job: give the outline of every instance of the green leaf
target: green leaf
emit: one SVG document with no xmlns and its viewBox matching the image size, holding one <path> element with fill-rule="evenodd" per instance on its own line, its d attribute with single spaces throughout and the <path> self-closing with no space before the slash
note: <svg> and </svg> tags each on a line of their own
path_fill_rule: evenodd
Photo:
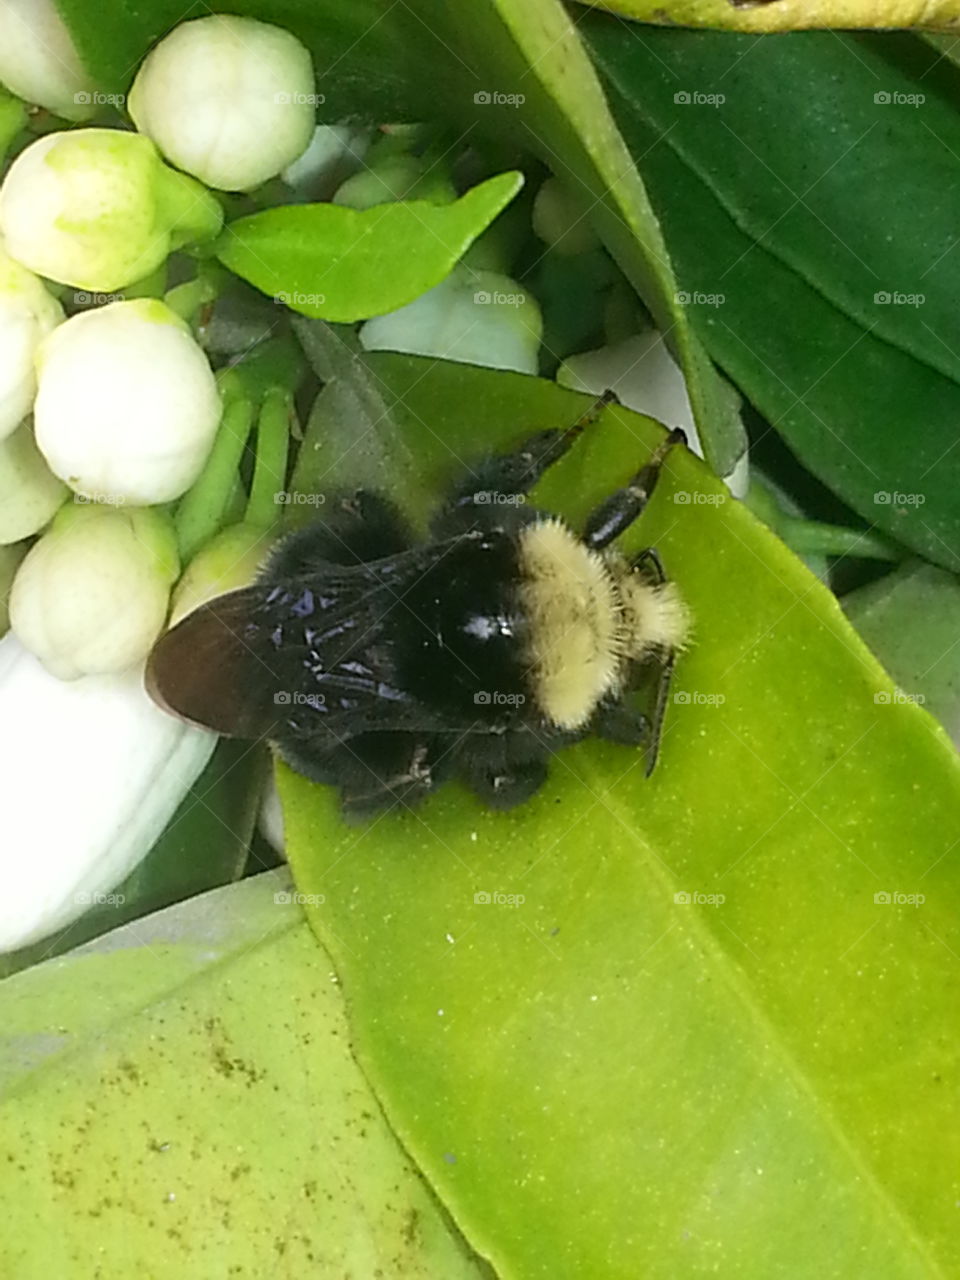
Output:
<svg viewBox="0 0 960 1280">
<path fill-rule="evenodd" d="M 241 219 L 227 226 L 216 249 L 221 262 L 265 293 L 303 315 L 347 323 L 392 311 L 412 301 L 445 278 L 464 252 L 512 199 L 523 184 L 523 174 L 509 171 L 482 182 L 454 201 L 439 205 L 423 200 L 393 202 L 361 210 L 328 203 L 280 206 Z"/>
<path fill-rule="evenodd" d="M 127 926 L 92 945 L 0 983 L 0 1187 L 8 1204 L 16 1206 L 16 1227 L 0 1238 L 0 1271 L 19 1280 L 90 1276 L 121 1280 L 140 1274 L 156 1280 L 209 1280 L 213 1276 L 382 1275 L 480 1280 L 485 1271 L 469 1257 L 394 1139 L 350 1054 L 342 1000 L 328 961 L 290 900 L 286 873 L 268 873 Z"/>
<path fill-rule="evenodd" d="M 588 18 L 581 26 L 607 79 L 621 126 L 641 163 L 690 304 L 691 316 L 710 351 L 811 470 L 863 516 L 924 556 L 950 568 L 960 567 L 960 505 L 950 467 L 940 463 L 954 443 L 960 410 L 960 363 L 952 333 L 960 267 L 949 251 L 955 237 L 953 214 L 941 196 L 960 146 L 960 117 L 919 73 L 934 55 L 911 37 L 861 37 L 811 34 L 756 41 L 737 36 L 653 31 L 626 42 L 604 20 Z M 874 302 L 874 295 L 923 296 L 923 305 Z M 919 109 L 894 100 L 924 90 L 928 99 Z M 727 99 L 718 105 L 674 99 L 719 94 Z M 892 190 L 910 190 L 910 201 L 892 199 Z"/>
<path fill-rule="evenodd" d="M 953 1047 L 960 929 L 953 859 L 960 762 L 933 719 L 913 705 L 879 699 L 893 686 L 841 615 L 833 596 L 688 453 L 673 453 L 649 512 L 624 541 L 628 550 L 656 544 L 695 613 L 696 643 L 679 661 L 658 772 L 645 781 L 638 751 L 587 743 L 556 758 L 549 785 L 522 809 L 497 816 L 450 784 L 421 809 L 344 830 L 331 791 L 280 770 L 289 853 L 301 891 L 326 895 L 310 915 L 344 979 L 358 1052 L 393 1124 L 473 1244 L 506 1277 L 861 1275 L 903 1278 L 954 1275 L 960 1263 L 955 1224 L 960 1133 Z M 366 362 L 390 411 L 378 443 L 390 488 L 392 457 L 421 456 L 432 492 L 459 464 L 538 428 L 572 421 L 586 401 L 536 379 L 383 356 Z M 610 409 L 538 489 L 537 504 L 581 521 L 590 506 L 631 474 L 663 434 L 649 419 Z M 924 894 L 922 906 L 874 899 L 883 894 Z"/>
<path fill-rule="evenodd" d="M 931 565 L 913 563 L 845 596 L 842 602 L 847 617 L 901 687 L 897 697 L 918 702 L 939 719 L 955 742 L 960 742 L 960 588 L 958 578 Z"/>
</svg>

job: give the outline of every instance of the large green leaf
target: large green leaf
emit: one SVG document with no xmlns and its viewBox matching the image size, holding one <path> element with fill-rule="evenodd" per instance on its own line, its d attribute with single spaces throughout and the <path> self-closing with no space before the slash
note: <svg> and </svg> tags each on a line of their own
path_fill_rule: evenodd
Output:
<svg viewBox="0 0 960 1280">
<path fill-rule="evenodd" d="M 346 323 L 382 314 L 404 306 L 444 279 L 467 249 L 505 207 L 524 183 L 521 172 L 508 172 L 489 179 L 447 204 L 434 204 L 426 200 L 397 201 L 360 210 L 329 203 L 284 206 L 264 210 L 229 224 L 217 244 L 220 261 L 275 300 L 302 314 Z"/>
<path fill-rule="evenodd" d="M 955 576 L 928 564 L 912 563 L 845 596 L 842 603 L 847 616 L 901 687 L 894 697 L 920 702 L 943 723 L 955 743 L 960 743 L 960 580 Z"/>
<path fill-rule="evenodd" d="M 375 122 L 414 118 L 455 123 L 461 143 L 474 130 L 504 137 L 538 156 L 585 201 L 586 214 L 652 311 L 683 366 L 706 455 L 719 475 L 728 475 L 746 447 L 735 394 L 712 366 L 679 298 L 664 241 L 640 177 L 609 112 L 598 81 L 565 8 L 556 0 L 481 0 L 469 5 L 450 5 L 444 0 L 419 0 L 397 5 L 385 0 L 352 0 L 347 6 L 331 0 L 242 0 L 230 8 L 292 30 L 312 50 L 327 121 L 363 115 Z M 92 70 L 106 87 L 123 89 L 152 42 L 186 16 L 168 0 L 146 0 L 115 16 L 105 31 L 100 9 L 90 0 L 58 0 L 58 5 Z"/>
<path fill-rule="evenodd" d="M 209 1280 L 213 1277 L 392 1276 L 480 1280 L 486 1271 L 470 1257 L 397 1145 L 349 1052 L 342 1000 L 328 961 L 292 903 L 286 873 L 268 873 L 126 926 L 81 950 L 0 983 L 0 1181 L 9 1223 L 0 1240 L 0 1274 L 13 1280 L 80 1279 Z"/>
<path fill-rule="evenodd" d="M 867 519 L 949 569 L 960 567 L 960 500 L 947 454 L 954 444 L 960 405 L 954 300 L 960 287 L 953 209 L 942 193 L 950 187 L 960 144 L 960 115 L 942 95 L 958 85 L 921 77 L 935 57 L 925 44 L 907 37 L 862 37 L 810 34 L 752 40 L 740 36 L 649 31 L 628 40 L 604 18 L 594 17 L 581 25 L 606 75 L 619 121 L 641 163 L 667 236 L 699 330 L 712 353 L 814 472 Z M 927 99 L 919 108 L 896 100 L 920 93 Z M 909 201 L 891 196 L 909 189 Z"/>
<path fill-rule="evenodd" d="M 393 1124 L 472 1242 L 505 1277 L 849 1276 L 930 1277 L 956 1274 L 960 1259 L 955 1223 L 960 1135 L 954 1043 L 960 978 L 957 874 L 952 859 L 960 766 L 942 731 L 922 709 L 890 698 L 891 683 L 843 618 L 833 597 L 688 454 L 672 455 L 653 505 L 626 545 L 656 544 L 695 612 L 696 645 L 680 660 L 659 770 L 645 781 L 639 752 L 589 743 L 556 759 L 549 786 L 520 811 L 495 816 L 451 785 L 421 809 L 345 830 L 331 792 L 281 770 L 290 858 L 301 890 L 326 895 L 311 915 L 343 978 L 359 1052 Z M 385 485 L 394 484 L 389 458 L 413 452 L 433 488 L 462 459 L 576 415 L 585 401 L 532 378 L 381 355 L 365 362 L 387 410 L 378 420 Z M 631 472 L 662 434 L 648 419 L 611 409 L 540 487 L 537 500 L 576 519 Z"/>
</svg>

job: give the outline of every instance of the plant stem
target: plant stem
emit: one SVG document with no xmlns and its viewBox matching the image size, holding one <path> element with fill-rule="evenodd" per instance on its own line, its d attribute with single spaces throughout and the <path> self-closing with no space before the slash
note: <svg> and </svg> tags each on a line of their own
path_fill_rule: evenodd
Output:
<svg viewBox="0 0 960 1280">
<path fill-rule="evenodd" d="M 253 423 L 253 405 L 247 397 L 237 393 L 233 384 L 225 377 L 221 381 L 224 398 L 224 409 L 214 444 L 203 470 L 193 486 L 180 501 L 175 521 L 182 562 L 186 563 L 218 530 L 231 495 L 241 457 Z"/>
<path fill-rule="evenodd" d="M 194 325 L 197 315 L 202 307 L 214 301 L 218 294 L 217 284 L 213 279 L 201 272 L 196 278 L 174 287 L 165 294 L 163 300 L 167 306 L 189 324 Z"/>
<path fill-rule="evenodd" d="M 291 425 L 292 396 L 286 388 L 275 386 L 266 390 L 258 419 L 255 468 L 245 518 L 246 523 L 258 525 L 269 531 L 278 521 L 277 492 L 284 490 Z"/>
</svg>

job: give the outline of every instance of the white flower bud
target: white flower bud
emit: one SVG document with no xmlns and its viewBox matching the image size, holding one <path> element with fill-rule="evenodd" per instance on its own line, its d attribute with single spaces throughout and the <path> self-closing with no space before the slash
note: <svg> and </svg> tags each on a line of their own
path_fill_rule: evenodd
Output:
<svg viewBox="0 0 960 1280">
<path fill-rule="evenodd" d="M 14 94 L 29 103 L 37 104 L 67 119 L 83 119 L 94 111 L 91 101 L 94 83 L 85 71 L 69 31 L 60 17 L 53 0 L 4 0 L 0 7 L 0 81 Z"/>
<path fill-rule="evenodd" d="M 42 342 L 38 352 L 38 393 L 35 406 L 36 440 L 53 471 L 77 491 L 98 500 L 148 505 L 178 498 L 196 481 L 213 442 L 221 412 L 219 392 L 207 359 L 186 325 L 168 306 L 151 298 L 116 302 L 69 318 Z"/>
<path fill-rule="evenodd" d="M 191 241 L 216 236 L 222 223 L 222 210 L 216 198 L 195 181 L 163 164 L 152 141 L 131 132 L 105 129 L 82 129 L 46 135 L 30 145 L 15 159 L 0 188 L 0 227 L 9 255 L 33 271 L 56 281 L 92 291 L 115 291 L 142 279 L 161 265 L 172 251 Z"/>
<path fill-rule="evenodd" d="M 589 202 L 579 199 L 556 177 L 550 176 L 542 183 L 535 198 L 532 213 L 532 223 L 535 234 L 558 253 L 567 256 L 580 254 L 601 244 L 589 219 Z"/>
<path fill-rule="evenodd" d="M 275 539 L 259 526 L 241 523 L 223 530 L 212 539 L 193 559 L 177 585 L 172 598 L 169 626 L 173 626 L 184 617 L 209 599 L 249 584 L 267 557 Z"/>
<path fill-rule="evenodd" d="M 359 333 L 361 343 L 366 350 L 386 350 L 418 354 L 533 374 L 537 372 L 543 318 L 535 298 L 509 277 L 491 271 L 475 271 L 459 265 L 445 280 L 402 308 L 366 321 Z"/>
<path fill-rule="evenodd" d="M 19 566 L 28 551 L 28 544 L 22 542 L 12 545 L 0 546 L 0 639 L 9 629 L 9 596 L 12 583 Z"/>
<path fill-rule="evenodd" d="M 9 257 L 0 246 L 0 440 L 12 433 L 30 412 L 36 391 L 34 356 L 40 339 L 63 320 L 62 307 L 36 276 Z"/>
<path fill-rule="evenodd" d="M 207 762 L 217 740 L 214 734 L 187 725 L 161 711 L 144 691 L 142 668 L 114 676 L 90 676 L 67 684 L 50 675 L 10 634 L 0 641 L 0 758 L 4 760 L 3 841 L 0 850 L 0 951 L 12 951 L 49 935 L 83 914 L 99 895 L 111 892 L 139 863 L 150 850 Z"/>
<path fill-rule="evenodd" d="M 15 543 L 36 533 L 48 523 L 69 494 L 69 490 L 51 471 L 36 445 L 32 425 L 29 420 L 0 442 L 0 546 Z"/>
<path fill-rule="evenodd" d="M 144 660 L 164 624 L 171 590 L 179 569 L 174 529 L 170 517 L 157 510 L 69 504 L 61 510 L 49 530 L 28 553 L 14 580 L 9 601 L 11 628 L 24 646 L 54 675 L 66 681 L 84 675 L 118 673 Z"/>
<path fill-rule="evenodd" d="M 305 152 L 281 172 L 282 180 L 303 198 L 319 200 L 328 198 L 331 182 L 335 183 L 359 167 L 370 142 L 371 131 L 360 125 L 318 125 Z"/>
<path fill-rule="evenodd" d="M 213 188 L 246 192 L 280 173 L 307 149 L 313 134 L 317 101 L 310 53 L 292 34 L 278 27 L 244 17 L 213 15 L 180 24 L 151 51 L 136 76 L 127 107 L 140 132 L 153 139 L 168 160 Z"/>
</svg>

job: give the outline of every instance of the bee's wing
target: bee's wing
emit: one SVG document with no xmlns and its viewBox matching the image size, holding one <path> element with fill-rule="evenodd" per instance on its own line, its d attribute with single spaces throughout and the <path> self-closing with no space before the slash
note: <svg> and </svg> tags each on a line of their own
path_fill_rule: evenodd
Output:
<svg viewBox="0 0 960 1280">
<path fill-rule="evenodd" d="M 255 610 L 263 604 L 263 588 L 251 587 L 225 594 L 197 608 L 161 637 L 148 658 L 144 682 L 149 695 L 166 710 L 190 722 L 228 736 L 258 738 L 271 736 L 285 709 L 274 697 L 284 688 L 278 662 L 272 663 L 271 647 L 264 642 L 264 625 L 255 619 Z"/>
</svg>

